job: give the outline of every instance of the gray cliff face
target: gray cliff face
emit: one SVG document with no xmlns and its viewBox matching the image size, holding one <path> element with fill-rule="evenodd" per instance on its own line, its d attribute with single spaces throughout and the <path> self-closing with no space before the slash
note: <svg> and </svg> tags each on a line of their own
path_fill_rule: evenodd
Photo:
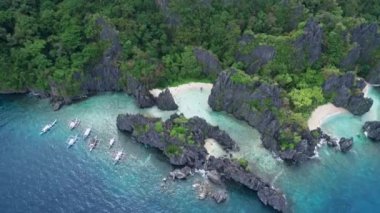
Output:
<svg viewBox="0 0 380 213">
<path fill-rule="evenodd" d="M 370 84 L 379 85 L 380 85 L 380 63 L 377 64 L 377 65 L 370 70 L 366 78 L 366 79 Z"/>
<path fill-rule="evenodd" d="M 148 108 L 154 106 L 156 103 L 155 99 L 153 96 L 146 87 L 145 85 L 144 85 L 135 78 L 129 75 L 127 77 L 127 83 L 126 92 L 127 94 L 132 96 L 136 99 L 137 105 L 141 108 Z"/>
<path fill-rule="evenodd" d="M 320 57 L 322 53 L 323 33 L 323 32 L 320 26 L 315 22 L 311 20 L 309 20 L 306 25 L 305 27 L 304 34 L 293 43 L 293 45 L 295 49 L 295 59 L 297 59 L 298 63 L 304 65 L 306 61 L 309 65 L 310 65 L 314 64 Z"/>
<path fill-rule="evenodd" d="M 369 98 L 365 98 L 362 90 L 365 86 L 365 82 L 361 79 L 357 79 L 353 73 L 347 73 L 340 76 L 332 76 L 324 83 L 323 88 L 323 92 L 328 95 L 333 95 L 333 104 L 338 107 L 342 107 L 345 108 L 353 114 L 356 115 L 361 115 L 369 111 L 373 103 L 373 100 Z"/>
<path fill-rule="evenodd" d="M 279 146 L 278 139 L 281 126 L 276 116 L 271 110 L 271 108 L 282 108 L 282 101 L 280 95 L 280 90 L 278 87 L 259 82 L 255 82 L 251 84 L 247 84 L 235 83 L 231 78 L 236 71 L 232 68 L 231 70 L 223 71 L 219 76 L 211 91 L 208 101 L 211 108 L 216 111 L 225 111 L 232 114 L 238 119 L 245 120 L 250 125 L 257 129 L 261 134 L 261 139 L 264 147 L 269 150 L 279 155 L 280 157 L 288 162 L 297 163 L 305 160 L 314 155 L 314 148 L 316 144 L 315 140 L 310 135 L 308 132 L 304 133 L 301 138 L 306 139 L 297 145 L 294 150 L 285 151 L 281 151 Z"/>
<path fill-rule="evenodd" d="M 102 18 L 97 18 L 96 23 L 101 29 L 100 36 L 100 40 L 106 41 L 110 43 L 110 46 L 104 51 L 103 55 L 98 64 L 97 64 L 86 72 L 85 76 L 81 76 L 80 79 L 83 79 L 82 90 L 87 93 L 91 93 L 107 91 L 118 91 L 122 89 L 119 85 L 119 81 L 120 73 L 116 62 L 117 62 L 119 56 L 122 49 L 116 29 L 109 24 Z"/>
<path fill-rule="evenodd" d="M 363 131 L 366 132 L 366 136 L 373 141 L 378 142 L 380 142 L 380 121 L 369 121 L 365 123 L 363 127 Z"/>
<path fill-rule="evenodd" d="M 203 73 L 204 73 L 208 76 L 215 76 L 215 77 L 222 71 L 222 67 L 220 62 L 216 56 L 212 53 L 211 52 L 201 48 L 194 48 L 193 51 L 196 58 L 199 64 L 200 63 L 201 64 Z"/>
<path fill-rule="evenodd" d="M 249 53 L 248 54 L 244 54 L 239 51 L 236 55 L 235 57 L 237 61 L 240 61 L 246 64 L 247 66 L 246 72 L 249 74 L 253 74 L 256 72 L 262 67 L 274 58 L 276 52 L 274 48 L 270 46 L 264 45 L 255 48 Z M 240 44 L 244 43 L 250 39 L 247 37 L 243 37 L 242 36 Z"/>
<path fill-rule="evenodd" d="M 164 91 L 160 93 L 156 100 L 157 106 L 159 109 L 164 110 L 176 110 L 178 109 L 178 105 L 176 104 L 172 95 L 169 89 L 165 89 Z"/>
<path fill-rule="evenodd" d="M 268 110 L 260 111 L 252 107 L 253 102 L 259 108 L 265 108 L 266 103 L 262 100 L 265 100 L 275 107 L 282 107 L 282 102 L 280 98 L 280 91 L 277 87 L 259 83 L 255 83 L 255 85 L 235 84 L 231 78 L 235 71 L 232 69 L 227 71 L 223 71 L 219 76 L 211 91 L 211 95 L 209 97 L 208 102 L 212 109 L 216 111 L 225 111 L 232 114 L 239 119 L 245 120 L 252 126 L 256 127 L 260 132 L 270 134 L 268 135 L 273 135 L 279 130 L 279 123 L 272 112 Z"/>
<path fill-rule="evenodd" d="M 373 61 L 377 61 L 374 57 L 374 52 L 380 48 L 380 35 L 378 32 L 378 25 L 373 23 L 374 24 L 363 24 L 355 28 L 349 32 L 351 39 L 351 43 L 356 46 L 352 49 L 350 51 L 345 58 L 343 58 L 340 65 L 342 69 L 349 70 L 354 70 L 357 63 L 369 65 L 373 64 Z M 380 64 L 376 64 L 371 67 L 367 76 L 364 76 L 367 81 L 372 84 L 380 84 Z"/>
<path fill-rule="evenodd" d="M 365 63 L 369 63 L 371 61 L 373 52 L 380 47 L 380 35 L 378 32 L 378 28 L 377 24 L 363 24 L 353 29 L 350 33 L 351 37 L 351 42 L 356 45 L 348 54 L 346 58 L 343 59 L 341 63 L 341 67 L 345 69 L 350 70 L 354 69 L 355 64 L 359 62 Z"/>
<path fill-rule="evenodd" d="M 175 114 L 162 124 L 162 129 L 156 127 L 160 119 L 154 118 L 148 118 L 141 115 L 133 115 L 127 114 L 117 116 L 117 126 L 119 130 L 133 136 L 137 142 L 151 146 L 159 149 L 168 157 L 171 164 L 178 166 L 184 166 L 184 168 L 175 170 L 169 174 L 174 179 L 184 179 L 189 175 L 192 168 L 203 169 L 207 169 L 207 174 L 213 182 L 223 185 L 229 181 L 234 181 L 243 185 L 252 190 L 257 191 L 259 199 L 265 204 L 279 211 L 284 211 L 288 210 L 287 202 L 283 193 L 266 182 L 253 173 L 246 170 L 236 162 L 226 158 L 216 158 L 212 156 L 207 158 L 208 154 L 204 146 L 204 140 L 208 138 L 214 138 L 226 151 L 239 150 L 236 142 L 231 139 L 227 133 L 214 126 L 209 125 L 206 121 L 198 117 L 187 119 L 182 116 Z M 186 129 L 186 139 L 191 135 L 194 142 L 182 141 L 181 137 L 172 133 L 179 124 Z M 223 202 L 227 197 L 226 191 L 221 193 L 214 193 L 211 197 L 218 202 Z M 168 148 L 173 146 L 179 147 L 181 151 L 174 154 L 168 151 Z"/>
</svg>

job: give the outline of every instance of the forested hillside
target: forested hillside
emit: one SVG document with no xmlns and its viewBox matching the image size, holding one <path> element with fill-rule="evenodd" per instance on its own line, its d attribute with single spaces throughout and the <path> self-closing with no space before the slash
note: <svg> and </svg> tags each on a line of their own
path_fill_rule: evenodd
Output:
<svg viewBox="0 0 380 213">
<path fill-rule="evenodd" d="M 128 83 L 127 76 L 134 76 L 149 88 L 173 85 L 188 81 L 214 81 L 222 70 L 232 67 L 239 71 L 233 77 L 234 82 L 245 84 L 259 82 L 280 87 L 283 106 L 287 113 L 278 112 L 278 117 L 285 117 L 305 127 L 305 120 L 316 106 L 335 99 L 334 93 L 324 93 L 321 86 L 330 76 L 337 75 L 350 71 L 374 83 L 380 83 L 378 58 L 380 58 L 380 37 L 377 26 L 380 17 L 380 1 L 370 0 L 225 0 L 218 1 L 206 0 L 103 0 L 88 1 L 84 0 L 1 0 L 0 8 L 0 91 L 7 92 L 38 91 L 65 98 L 84 94 L 88 91 L 123 90 Z M 352 95 L 359 92 L 351 88 Z"/>
</svg>

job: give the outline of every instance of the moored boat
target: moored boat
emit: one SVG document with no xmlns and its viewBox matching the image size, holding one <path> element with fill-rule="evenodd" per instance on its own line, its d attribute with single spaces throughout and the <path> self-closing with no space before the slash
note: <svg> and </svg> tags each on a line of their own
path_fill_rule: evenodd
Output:
<svg viewBox="0 0 380 213">
<path fill-rule="evenodd" d="M 77 141 L 78 139 L 78 135 L 74 136 L 76 137 L 70 137 L 68 140 L 68 148 L 72 147 Z"/>
<path fill-rule="evenodd" d="M 70 129 L 72 130 L 77 127 L 79 126 L 80 122 L 81 121 L 77 118 L 75 118 L 75 119 L 70 121 L 69 126 Z"/>
<path fill-rule="evenodd" d="M 115 142 L 115 138 L 111 138 L 109 142 L 109 148 L 113 148 L 111 147 L 113 146 Z"/>
<path fill-rule="evenodd" d="M 84 140 L 85 139 L 90 135 L 92 129 L 91 128 L 87 128 L 84 133 L 83 136 Z"/>
<path fill-rule="evenodd" d="M 115 165 L 119 162 L 123 155 L 124 154 L 123 151 L 119 151 L 116 155 L 114 159 L 114 165 Z"/>
<path fill-rule="evenodd" d="M 41 135 L 49 131 L 57 122 L 57 120 L 54 120 L 52 123 L 48 124 L 45 126 L 43 128 L 40 133 L 40 135 Z"/>
<path fill-rule="evenodd" d="M 95 149 L 99 142 L 99 138 L 98 140 L 97 136 L 96 136 L 90 140 L 89 149 L 90 147 L 90 152 L 94 149 Z"/>
</svg>

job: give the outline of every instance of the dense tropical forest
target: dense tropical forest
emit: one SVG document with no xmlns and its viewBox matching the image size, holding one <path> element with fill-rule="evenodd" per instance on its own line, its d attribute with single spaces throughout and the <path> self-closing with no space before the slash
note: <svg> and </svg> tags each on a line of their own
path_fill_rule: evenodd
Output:
<svg viewBox="0 0 380 213">
<path fill-rule="evenodd" d="M 379 50 L 372 52 L 370 60 L 364 57 L 352 66 L 342 66 L 342 60 L 355 45 L 347 32 L 364 23 L 378 22 L 380 17 L 380 1 L 370 0 L 363 1 L 353 0 L 227 0 L 220 1 L 204 0 L 100 0 L 91 1 L 78 0 L 1 0 L 0 8 L 0 91 L 23 91 L 27 90 L 50 91 L 51 85 L 59 85 L 57 93 L 62 96 L 72 96 L 80 93 L 82 79 L 97 63 L 112 41 L 98 37 L 101 30 L 99 19 L 103 20 L 117 30 L 122 50 L 114 64 L 120 69 L 119 84 L 121 88 L 127 84 L 125 75 L 132 75 L 150 87 L 164 87 L 190 81 L 202 81 L 211 82 L 216 79 L 216 74 L 203 72 L 203 64 L 198 61 L 194 52 L 195 48 L 208 51 L 218 60 L 223 70 L 234 66 L 238 71 L 233 80 L 243 84 L 258 81 L 280 86 L 283 90 L 282 98 L 287 105 L 288 118 L 304 125 L 307 118 L 315 107 L 328 101 L 331 97 L 323 93 L 321 87 L 324 81 L 331 75 L 352 71 L 364 78 L 380 56 Z M 305 54 L 296 51 L 297 43 L 311 19 L 321 27 L 323 40 L 321 55 L 316 57 L 312 54 Z M 244 58 L 252 49 L 263 45 L 274 48 L 275 52 L 273 59 L 256 70 L 251 68 L 252 62 Z M 313 52 L 314 46 L 306 46 L 305 51 Z M 297 134 L 289 136 L 297 139 Z M 279 117 L 284 114 L 279 111 Z"/>
</svg>

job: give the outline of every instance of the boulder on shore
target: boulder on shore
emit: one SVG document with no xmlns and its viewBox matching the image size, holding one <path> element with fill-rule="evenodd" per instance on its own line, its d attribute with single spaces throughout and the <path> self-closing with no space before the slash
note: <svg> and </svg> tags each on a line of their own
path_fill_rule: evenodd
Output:
<svg viewBox="0 0 380 213">
<path fill-rule="evenodd" d="M 190 167 L 186 166 L 180 169 L 176 169 L 169 173 L 170 176 L 173 180 L 178 179 L 185 179 L 190 175 L 192 174 L 191 169 Z"/>
<path fill-rule="evenodd" d="M 157 107 L 162 110 L 176 110 L 178 109 L 178 105 L 176 104 L 172 95 L 169 89 L 166 89 L 160 93 L 156 100 Z"/>
<path fill-rule="evenodd" d="M 228 196 L 227 191 L 225 190 L 218 190 L 218 191 L 211 193 L 211 197 L 215 200 L 216 203 L 221 203 L 227 200 Z"/>
<path fill-rule="evenodd" d="M 363 130 L 368 138 L 376 142 L 380 142 L 380 121 L 369 121 L 365 123 L 363 127 Z"/>
<path fill-rule="evenodd" d="M 344 153 L 348 152 L 352 147 L 353 145 L 353 138 L 341 138 L 339 142 L 340 148 L 340 150 Z"/>
</svg>

